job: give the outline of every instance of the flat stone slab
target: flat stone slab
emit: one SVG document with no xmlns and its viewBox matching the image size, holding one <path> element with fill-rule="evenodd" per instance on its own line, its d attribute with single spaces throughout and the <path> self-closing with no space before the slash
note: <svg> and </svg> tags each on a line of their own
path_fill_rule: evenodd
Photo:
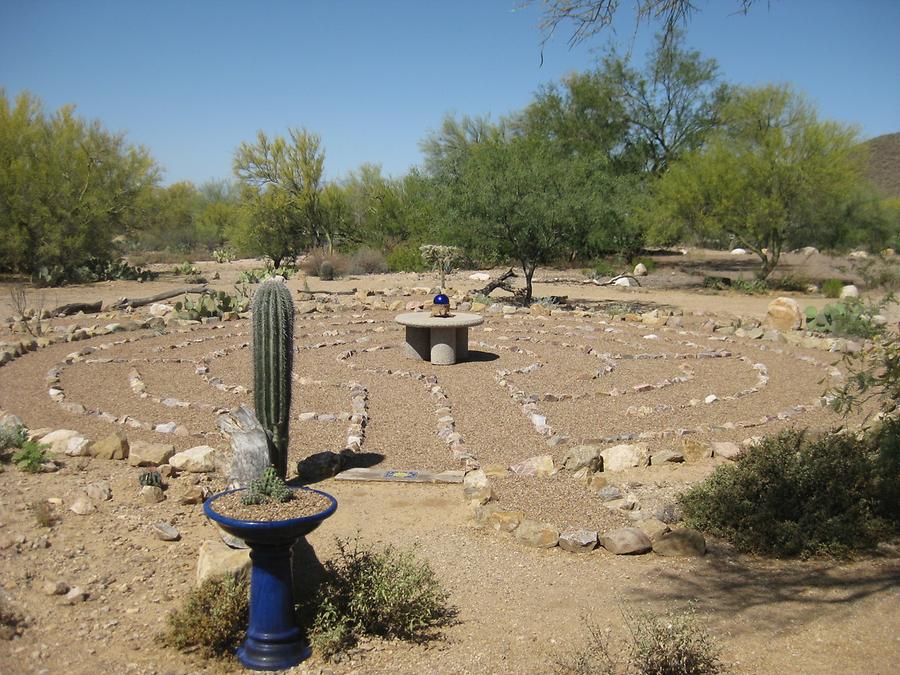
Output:
<svg viewBox="0 0 900 675">
<path fill-rule="evenodd" d="M 394 321 L 402 325 L 418 328 L 460 328 L 476 326 L 482 324 L 484 320 L 482 315 L 470 313 L 455 313 L 445 317 L 434 317 L 428 312 L 411 312 L 398 315 Z"/>
<path fill-rule="evenodd" d="M 413 470 L 393 470 L 358 468 L 352 468 L 339 473 L 335 476 L 336 480 L 388 482 L 425 483 L 440 483 L 459 484 L 463 483 L 463 472 L 458 470 L 451 470 L 438 473 L 434 472 Z"/>
</svg>

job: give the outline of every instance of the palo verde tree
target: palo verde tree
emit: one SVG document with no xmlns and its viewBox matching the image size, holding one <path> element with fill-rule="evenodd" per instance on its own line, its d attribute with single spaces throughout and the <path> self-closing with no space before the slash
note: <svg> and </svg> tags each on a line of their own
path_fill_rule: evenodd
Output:
<svg viewBox="0 0 900 675">
<path fill-rule="evenodd" d="M 467 250 L 488 255 L 492 254 L 517 261 L 523 270 L 526 285 L 523 303 L 530 304 L 533 293 L 533 276 L 537 266 L 548 263 L 569 252 L 569 242 L 584 235 L 578 231 L 597 221 L 599 212 L 603 210 L 603 190 L 599 188 L 595 175 L 597 163 L 586 157 L 565 157 L 555 152 L 548 143 L 524 136 L 497 137 L 473 146 L 459 168 L 459 177 L 448 182 L 446 192 L 452 216 L 457 222 L 457 239 Z"/>
<path fill-rule="evenodd" d="M 323 187 L 322 178 L 325 156 L 320 137 L 303 129 L 289 129 L 289 139 L 277 135 L 270 140 L 264 132 L 258 132 L 256 143 L 242 142 L 235 152 L 233 170 L 241 185 L 242 198 L 247 214 L 247 230 L 243 240 L 258 252 L 271 258 L 277 268 L 285 259 L 292 259 L 307 246 L 321 243 L 326 237 L 321 227 L 320 198 Z"/>
<path fill-rule="evenodd" d="M 139 198 L 158 180 L 158 169 L 146 150 L 126 143 L 124 136 L 106 131 L 98 121 L 89 121 L 76 117 L 73 106 L 65 106 L 50 115 L 45 114 L 41 102 L 29 93 L 21 93 L 12 105 L 4 90 L 0 89 L 0 269 L 26 273 L 46 281 L 61 282 L 75 277 L 79 268 L 96 262 L 107 262 L 117 256 L 113 238 L 127 233 L 135 226 Z"/>
<path fill-rule="evenodd" d="M 833 219 L 842 216 L 862 180 L 854 130 L 841 124 L 819 120 L 810 103 L 785 85 L 737 90 L 723 109 L 723 126 L 712 135 L 706 145 L 673 165 L 659 182 L 651 217 L 655 238 L 663 243 L 675 241 L 689 233 L 710 237 L 725 235 L 760 258 L 759 279 L 766 279 L 776 266 L 785 244 L 802 238 L 802 233 L 830 227 Z"/>
</svg>

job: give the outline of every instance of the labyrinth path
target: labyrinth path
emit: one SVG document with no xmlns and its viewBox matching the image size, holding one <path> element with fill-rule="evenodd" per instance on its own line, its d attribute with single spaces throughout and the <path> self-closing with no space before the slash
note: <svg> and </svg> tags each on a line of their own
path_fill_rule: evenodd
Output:
<svg viewBox="0 0 900 675">
<path fill-rule="evenodd" d="M 557 465 L 574 445 L 646 442 L 651 453 L 682 446 L 684 439 L 737 442 L 792 426 L 826 428 L 842 421 L 823 404 L 822 393 L 841 378 L 839 355 L 774 343 L 613 320 L 610 316 L 561 317 L 485 314 L 485 324 L 470 330 L 470 360 L 445 368 L 405 357 L 402 330 L 386 311 L 299 315 L 295 330 L 295 361 L 289 466 L 314 453 L 345 450 L 383 457 L 378 468 L 440 471 L 475 466 L 512 466 L 539 455 L 551 455 Z M 202 444 L 228 448 L 215 426 L 216 413 L 253 400 L 248 320 L 185 328 L 119 332 L 75 343 L 56 344 L 22 355 L 0 369 L 0 407 L 20 415 L 30 427 L 75 428 L 97 439 L 123 427 L 131 440 L 173 443 L 178 450 Z M 538 481 L 513 479 L 498 491 L 527 502 L 527 490 L 543 490 Z M 580 486 L 572 486 L 561 499 L 560 508 L 577 510 Z"/>
</svg>

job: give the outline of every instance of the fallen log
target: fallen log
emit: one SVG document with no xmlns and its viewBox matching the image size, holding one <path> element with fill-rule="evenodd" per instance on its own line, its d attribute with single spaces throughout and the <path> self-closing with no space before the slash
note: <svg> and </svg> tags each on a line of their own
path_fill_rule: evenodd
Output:
<svg viewBox="0 0 900 675">
<path fill-rule="evenodd" d="M 517 277 L 517 276 L 511 267 L 509 270 L 496 279 L 488 283 L 486 286 L 479 290 L 474 291 L 473 294 L 489 295 L 494 290 L 498 288 L 514 294 L 515 290 L 506 280 Z"/>
<path fill-rule="evenodd" d="M 207 292 L 208 288 L 205 284 L 201 286 L 194 286 L 184 287 L 160 293 L 153 296 L 142 298 L 121 298 L 117 301 L 108 307 L 108 309 L 123 309 L 128 307 L 135 308 L 158 302 L 182 295 L 187 294 L 201 294 Z"/>
<path fill-rule="evenodd" d="M 102 301 L 97 301 L 92 303 L 70 303 L 62 305 L 48 311 L 47 314 L 50 317 L 68 316 L 82 312 L 86 314 L 91 314 L 101 312 Z"/>
</svg>

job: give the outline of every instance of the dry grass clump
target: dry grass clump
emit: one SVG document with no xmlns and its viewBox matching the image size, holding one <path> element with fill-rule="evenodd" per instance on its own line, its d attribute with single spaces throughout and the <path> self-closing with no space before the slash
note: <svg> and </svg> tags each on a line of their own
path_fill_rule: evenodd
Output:
<svg viewBox="0 0 900 675">
<path fill-rule="evenodd" d="M 628 632 L 627 644 L 617 648 L 612 645 L 608 633 L 592 622 L 587 622 L 588 635 L 584 644 L 571 655 L 559 660 L 557 664 L 557 672 L 576 675 L 710 675 L 723 672 L 723 665 L 719 659 L 719 648 L 699 622 L 693 609 L 682 612 L 670 610 L 658 615 L 648 612 L 632 613 L 622 610 Z"/>
<path fill-rule="evenodd" d="M 204 581 L 200 586 L 189 593 L 181 609 L 169 616 L 167 631 L 161 636 L 164 644 L 181 650 L 196 649 L 206 657 L 223 656 L 233 653 L 244 637 L 249 615 L 249 585 L 247 581 L 228 577 L 212 577 Z"/>
</svg>

